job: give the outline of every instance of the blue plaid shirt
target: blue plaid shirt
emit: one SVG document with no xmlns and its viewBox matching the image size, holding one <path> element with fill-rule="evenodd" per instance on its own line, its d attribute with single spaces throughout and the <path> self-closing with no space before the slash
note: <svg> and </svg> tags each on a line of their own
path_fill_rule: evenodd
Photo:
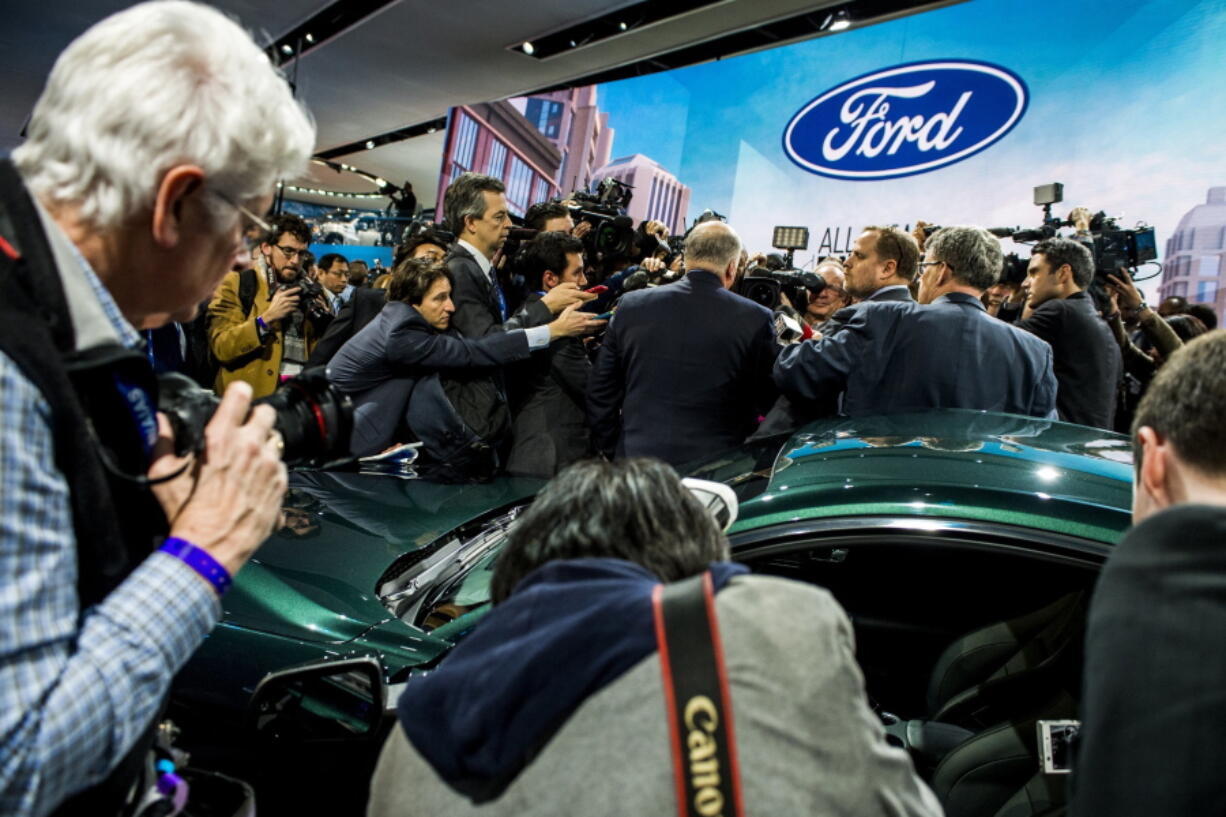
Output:
<svg viewBox="0 0 1226 817">
<path fill-rule="evenodd" d="M 55 468 L 50 406 L 9 357 L 0 352 L 0 815 L 44 815 L 66 797 L 104 778 L 153 719 L 176 671 L 184 664 L 220 617 L 220 605 L 213 591 L 179 560 L 155 551 L 99 605 L 80 611 L 76 592 L 77 566 L 70 497 L 65 477 Z M 135 348 L 141 341 L 89 265 L 77 255 L 108 320 L 126 347 Z"/>
</svg>

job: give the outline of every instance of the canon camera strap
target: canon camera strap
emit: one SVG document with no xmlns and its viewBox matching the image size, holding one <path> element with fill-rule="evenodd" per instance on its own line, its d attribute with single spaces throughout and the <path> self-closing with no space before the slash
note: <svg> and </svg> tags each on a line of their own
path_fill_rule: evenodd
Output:
<svg viewBox="0 0 1226 817">
<path fill-rule="evenodd" d="M 731 701 L 715 609 L 713 583 L 710 571 L 672 584 L 656 586 L 653 592 L 653 609 L 671 741 L 674 775 L 679 817 L 741 817 L 743 810 Z"/>
</svg>

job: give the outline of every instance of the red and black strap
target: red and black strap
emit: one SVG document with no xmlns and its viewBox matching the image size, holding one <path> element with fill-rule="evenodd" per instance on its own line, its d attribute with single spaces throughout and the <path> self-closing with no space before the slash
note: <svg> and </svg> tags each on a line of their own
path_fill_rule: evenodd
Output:
<svg viewBox="0 0 1226 817">
<path fill-rule="evenodd" d="M 671 584 L 657 586 L 653 592 L 653 607 L 670 733 L 679 817 L 742 817 L 743 807 L 732 710 L 725 664 L 714 605 L 714 591 L 710 572 Z"/>
</svg>

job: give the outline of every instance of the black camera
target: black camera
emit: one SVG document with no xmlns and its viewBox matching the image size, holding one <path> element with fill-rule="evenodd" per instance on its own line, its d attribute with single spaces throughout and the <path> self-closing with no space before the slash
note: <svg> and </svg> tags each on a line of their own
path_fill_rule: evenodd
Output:
<svg viewBox="0 0 1226 817">
<path fill-rule="evenodd" d="M 1093 252 L 1097 276 L 1118 275 L 1121 270 L 1132 269 L 1157 258 L 1156 240 L 1153 227 L 1143 226 L 1132 228 L 1120 228 L 1116 219 L 1107 216 L 1101 211 L 1092 217 L 1090 227 L 1093 243 Z"/>
<path fill-rule="evenodd" d="M 785 270 L 771 270 L 765 267 L 754 267 L 741 282 L 738 290 L 741 295 L 772 310 L 777 309 L 782 302 L 781 294 L 785 295 L 794 308 L 802 313 L 807 306 L 810 295 L 815 296 L 821 293 L 827 285 L 824 279 L 815 273 L 793 269 Z"/>
<path fill-rule="evenodd" d="M 294 281 L 281 284 L 279 288 L 286 289 L 297 287 L 299 291 L 298 296 L 299 300 L 296 309 L 309 319 L 314 320 L 331 318 L 332 314 L 325 306 L 320 303 L 319 298 L 323 293 L 323 286 L 303 272 Z"/>
<path fill-rule="evenodd" d="M 274 427 L 281 435 L 284 442 L 283 460 L 289 466 L 304 465 L 317 467 L 348 458 L 353 421 L 353 406 L 349 398 L 326 380 L 321 370 L 313 370 L 285 382 L 271 395 L 255 400 L 254 404 L 272 405 L 276 413 Z M 204 447 L 204 428 L 213 415 L 220 401 L 212 391 L 201 388 L 189 378 L 176 372 L 158 376 L 159 410 L 167 415 L 174 432 L 176 455 L 183 456 L 190 452 L 201 453 Z"/>
<path fill-rule="evenodd" d="M 637 246 L 636 235 L 632 219 L 624 213 L 632 197 L 632 191 L 629 186 L 613 178 L 606 178 L 597 185 L 596 192 L 576 191 L 569 198 L 577 205 L 569 209 L 576 224 L 582 221 L 590 223 L 592 227 L 583 237 L 585 257 L 589 264 L 595 266 L 604 261 L 629 257 L 633 254 Z"/>
<path fill-rule="evenodd" d="M 1017 253 L 1010 253 L 1004 256 L 1002 270 L 998 283 L 1021 286 L 1028 274 L 1029 259 L 1020 257 Z"/>
</svg>

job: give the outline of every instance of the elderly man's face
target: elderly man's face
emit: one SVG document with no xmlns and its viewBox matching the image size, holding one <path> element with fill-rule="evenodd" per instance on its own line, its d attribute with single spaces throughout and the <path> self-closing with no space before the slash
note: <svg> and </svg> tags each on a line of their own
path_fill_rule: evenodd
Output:
<svg viewBox="0 0 1226 817">
<path fill-rule="evenodd" d="M 839 309 L 849 305 L 850 297 L 844 287 L 845 279 L 843 271 L 839 268 L 829 264 L 823 267 L 819 267 L 818 271 L 828 286 L 815 296 L 811 295 L 806 312 L 811 322 L 815 323 L 827 320 Z"/>
</svg>

